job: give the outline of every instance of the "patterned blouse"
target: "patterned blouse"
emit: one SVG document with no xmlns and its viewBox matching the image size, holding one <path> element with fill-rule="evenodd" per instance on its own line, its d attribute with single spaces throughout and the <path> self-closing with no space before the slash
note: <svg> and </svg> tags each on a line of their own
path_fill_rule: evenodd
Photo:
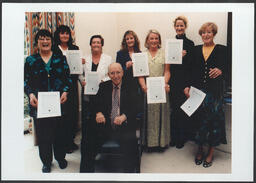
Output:
<svg viewBox="0 0 256 183">
<path fill-rule="evenodd" d="M 66 58 L 63 56 L 59 56 L 54 53 L 53 53 L 52 57 L 51 57 L 49 62 L 50 62 L 49 72 L 47 71 L 46 66 L 46 65 L 39 54 L 35 54 L 27 57 L 25 62 L 24 71 L 24 90 L 27 95 L 31 94 L 32 93 L 37 97 L 38 92 L 43 91 L 60 91 L 60 95 L 63 92 L 68 92 L 70 88 L 72 82 L 70 78 L 70 71 L 66 61 Z"/>
</svg>

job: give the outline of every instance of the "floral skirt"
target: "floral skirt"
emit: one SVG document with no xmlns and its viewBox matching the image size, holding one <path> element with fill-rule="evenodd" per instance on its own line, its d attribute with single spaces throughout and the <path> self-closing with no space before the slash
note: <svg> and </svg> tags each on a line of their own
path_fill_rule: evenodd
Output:
<svg viewBox="0 0 256 183">
<path fill-rule="evenodd" d="M 195 127 L 196 131 L 195 138 L 195 142 L 200 145 L 204 145 L 207 144 L 211 146 L 217 146 L 221 144 L 227 144 L 226 138 L 225 125 L 225 116 L 223 108 L 223 99 L 219 97 L 216 97 L 210 93 L 206 92 L 206 96 L 203 102 L 199 108 L 193 116 L 194 116 Z"/>
</svg>

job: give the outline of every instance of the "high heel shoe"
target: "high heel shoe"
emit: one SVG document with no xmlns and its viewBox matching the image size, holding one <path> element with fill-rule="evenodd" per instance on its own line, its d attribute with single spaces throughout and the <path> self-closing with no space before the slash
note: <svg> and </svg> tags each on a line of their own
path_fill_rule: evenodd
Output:
<svg viewBox="0 0 256 183">
<path fill-rule="evenodd" d="M 212 160 L 209 162 L 208 162 L 205 160 L 204 159 L 203 166 L 205 168 L 207 168 L 212 166 L 213 158 L 212 156 Z"/>
<path fill-rule="evenodd" d="M 195 158 L 195 164 L 197 165 L 201 165 L 203 161 L 204 157 L 204 153 L 200 152 L 202 153 L 197 153 L 197 154 Z M 199 158 L 197 158 L 200 154 L 201 156 L 200 160 Z"/>
</svg>

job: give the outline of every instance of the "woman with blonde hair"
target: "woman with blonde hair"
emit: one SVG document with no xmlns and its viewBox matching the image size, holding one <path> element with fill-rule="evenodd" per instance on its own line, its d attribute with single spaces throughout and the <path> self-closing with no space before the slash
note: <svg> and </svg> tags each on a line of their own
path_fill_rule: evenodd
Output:
<svg viewBox="0 0 256 183">
<path fill-rule="evenodd" d="M 176 148 L 182 148 L 187 140 L 192 139 L 192 129 L 188 117 L 180 107 L 185 101 L 186 97 L 183 92 L 184 86 L 184 82 L 188 73 L 185 72 L 185 68 L 189 65 L 191 61 L 192 51 L 194 46 L 194 42 L 190 40 L 186 37 L 185 31 L 188 26 L 188 22 L 186 17 L 182 16 L 177 16 L 174 21 L 174 28 L 176 32 L 176 39 L 183 40 L 183 51 L 182 64 L 171 64 L 170 69 L 171 74 L 171 78 L 169 83 L 171 87 L 170 94 L 171 118 L 171 141 L 170 146 L 176 146 Z"/>
<path fill-rule="evenodd" d="M 145 109 L 146 115 L 146 131 L 145 129 L 146 137 L 143 144 L 149 151 L 163 151 L 169 145 L 170 141 L 170 112 L 168 94 L 167 97 L 167 103 L 151 104 L 147 104 Z M 170 88 L 168 83 L 170 78 L 170 65 L 165 63 L 165 58 L 163 50 L 161 48 L 161 37 L 159 32 L 155 30 L 150 30 L 146 38 L 145 42 L 145 46 L 147 50 L 149 65 L 149 77 L 155 77 L 164 76 L 166 85 L 165 86 L 166 93 L 170 92 Z M 145 77 L 139 77 L 138 80 L 143 92 L 146 94 L 147 92 Z"/>
<path fill-rule="evenodd" d="M 196 155 L 195 160 L 196 165 L 199 165 L 203 163 L 203 167 L 207 168 L 211 166 L 213 161 L 213 157 L 214 147 L 215 147 L 221 144 L 226 144 L 225 121 L 225 117 L 223 109 L 223 83 L 224 75 L 226 71 L 227 55 L 227 50 L 225 46 L 218 44 L 214 44 L 214 38 L 217 33 L 218 28 L 216 24 L 212 22 L 208 22 L 203 24 L 199 30 L 199 34 L 201 37 L 204 45 L 199 45 L 195 47 L 194 51 L 193 62 L 190 67 L 191 73 L 190 78 L 187 82 L 184 91 L 185 95 L 189 97 L 190 86 L 193 86 L 203 91 L 206 95 L 205 99 L 199 108 L 192 116 L 194 119 L 197 131 L 196 132 L 195 141 L 198 146 L 198 151 Z M 204 160 L 203 144 L 209 146 L 207 154 Z"/>
</svg>

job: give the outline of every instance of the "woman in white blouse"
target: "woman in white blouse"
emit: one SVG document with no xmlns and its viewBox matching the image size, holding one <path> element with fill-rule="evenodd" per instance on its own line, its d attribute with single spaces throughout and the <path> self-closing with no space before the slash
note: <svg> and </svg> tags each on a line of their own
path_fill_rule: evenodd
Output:
<svg viewBox="0 0 256 183">
<path fill-rule="evenodd" d="M 91 53 L 90 55 L 86 57 L 86 62 L 83 66 L 84 74 L 80 75 L 79 78 L 81 84 L 84 88 L 86 85 L 85 74 L 89 72 L 96 72 L 99 74 L 99 78 L 101 82 L 103 82 L 111 79 L 108 76 L 108 67 L 113 61 L 111 57 L 112 56 L 107 55 L 102 52 L 102 48 L 104 44 L 104 40 L 101 35 L 93 35 L 90 39 Z M 84 149 L 85 136 L 87 128 L 92 128 L 91 124 L 94 122 L 90 119 L 95 119 L 93 116 L 93 100 L 95 99 L 95 95 L 84 95 L 84 90 L 83 88 L 82 95 L 82 132 L 81 151 L 81 155 L 83 155 Z"/>
</svg>

